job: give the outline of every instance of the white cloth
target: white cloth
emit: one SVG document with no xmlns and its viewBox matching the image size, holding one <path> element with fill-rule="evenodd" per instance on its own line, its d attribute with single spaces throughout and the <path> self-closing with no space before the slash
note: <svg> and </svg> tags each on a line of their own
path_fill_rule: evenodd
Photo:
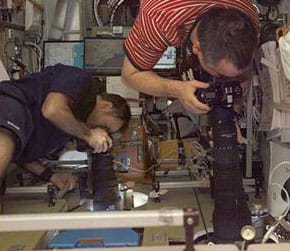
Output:
<svg viewBox="0 0 290 251">
<path fill-rule="evenodd" d="M 279 45 L 281 57 L 282 64 L 283 68 L 286 78 L 290 81 L 290 32 L 289 32 L 284 36 L 280 37 L 279 41 Z"/>
</svg>

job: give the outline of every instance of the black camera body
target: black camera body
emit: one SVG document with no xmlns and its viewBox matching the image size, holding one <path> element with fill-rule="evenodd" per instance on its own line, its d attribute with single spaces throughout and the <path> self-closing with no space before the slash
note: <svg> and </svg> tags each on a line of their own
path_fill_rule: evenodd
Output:
<svg viewBox="0 0 290 251">
<path fill-rule="evenodd" d="M 196 95 L 200 102 L 204 103 L 210 106 L 211 107 L 217 107 L 215 106 L 224 107 L 231 107 L 233 104 L 235 99 L 242 97 L 242 88 L 240 87 L 240 83 L 237 81 L 229 81 L 213 78 L 213 80 L 209 83 L 209 87 L 205 89 L 199 89 L 196 91 Z"/>
</svg>

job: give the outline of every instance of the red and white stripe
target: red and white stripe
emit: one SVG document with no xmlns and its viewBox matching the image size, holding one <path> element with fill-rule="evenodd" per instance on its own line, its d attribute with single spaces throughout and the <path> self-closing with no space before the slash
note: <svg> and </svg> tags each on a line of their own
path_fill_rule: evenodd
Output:
<svg viewBox="0 0 290 251">
<path fill-rule="evenodd" d="M 150 70 L 158 61 L 167 47 L 169 46 L 173 46 L 177 47 L 181 45 L 192 26 L 198 17 L 209 9 L 215 7 L 219 7 L 231 9 L 236 9 L 246 14 L 258 28 L 258 18 L 254 7 L 251 0 L 141 0 L 139 12 L 132 29 L 124 43 L 125 50 L 128 57 L 135 67 L 141 70 Z"/>
</svg>

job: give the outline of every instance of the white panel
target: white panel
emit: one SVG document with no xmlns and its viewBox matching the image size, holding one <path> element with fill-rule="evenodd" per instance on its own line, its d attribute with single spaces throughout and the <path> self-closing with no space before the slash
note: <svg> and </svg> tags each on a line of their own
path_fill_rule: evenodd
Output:
<svg viewBox="0 0 290 251">
<path fill-rule="evenodd" d="M 4 66 L 0 58 L 0 81 L 8 80 L 10 79 L 5 67 Z"/>
<path fill-rule="evenodd" d="M 106 82 L 106 88 L 108 93 L 116 94 L 121 96 L 127 99 L 130 99 L 139 100 L 139 92 L 134 90 L 134 89 L 128 87 L 122 83 L 121 77 L 117 76 L 113 76 L 111 77 L 107 77 Z M 135 106 L 138 106 L 138 103 L 135 102 Z"/>
<path fill-rule="evenodd" d="M 290 177 L 290 146 L 285 144 L 280 144 L 272 142 L 270 143 L 271 155 L 271 165 L 269 175 L 268 198 L 268 207 L 270 212 L 272 216 L 277 217 L 281 216 L 287 207 L 288 204 L 285 202 L 281 196 L 281 186 L 283 186 Z M 272 184 L 274 183 L 278 184 L 279 186 Z"/>
<path fill-rule="evenodd" d="M 290 1 L 288 0 L 282 0 L 280 4 L 280 10 L 284 10 L 282 11 L 288 13 L 288 21 L 290 17 Z"/>
</svg>

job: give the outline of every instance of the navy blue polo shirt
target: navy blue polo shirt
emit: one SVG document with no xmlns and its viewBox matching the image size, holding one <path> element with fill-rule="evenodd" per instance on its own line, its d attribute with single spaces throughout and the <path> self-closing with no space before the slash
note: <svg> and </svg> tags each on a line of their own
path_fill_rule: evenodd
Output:
<svg viewBox="0 0 290 251">
<path fill-rule="evenodd" d="M 20 80 L 4 82 L 0 83 L 0 102 L 2 92 L 6 99 L 3 98 L 3 104 L 7 106 L 2 114 L 7 115 L 3 121 L 9 121 L 4 124 L 0 124 L 0 126 L 11 128 L 18 137 L 22 139 L 21 143 L 20 152 L 16 154 L 18 160 L 24 162 L 33 161 L 44 157 L 52 151 L 65 145 L 72 137 L 72 136 L 59 129 L 42 116 L 41 109 L 44 102 L 47 96 L 50 92 L 56 92 L 61 93 L 69 97 L 77 104 L 80 100 L 81 90 L 91 83 L 92 77 L 90 74 L 78 68 L 57 64 L 58 65 L 48 67 L 43 71 L 39 73 L 35 73 L 28 75 Z M 4 95 L 6 91 L 8 96 Z M 23 108 L 22 112 L 18 111 Z"/>
</svg>

